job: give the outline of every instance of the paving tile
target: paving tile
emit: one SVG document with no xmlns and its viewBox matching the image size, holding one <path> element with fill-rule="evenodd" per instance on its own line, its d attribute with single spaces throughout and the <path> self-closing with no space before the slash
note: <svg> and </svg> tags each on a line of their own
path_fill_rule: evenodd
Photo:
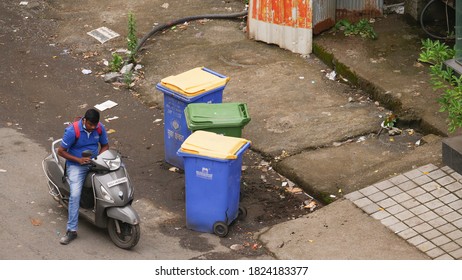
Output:
<svg viewBox="0 0 462 280">
<path fill-rule="evenodd" d="M 452 256 L 456 259 L 461 259 L 462 257 L 462 248 L 457 250 L 456 250 L 449 253 Z"/>
<path fill-rule="evenodd" d="M 424 222 L 423 220 L 416 216 L 413 217 L 404 221 L 403 222 L 410 227 L 411 227 L 411 228 L 416 226 Z"/>
<path fill-rule="evenodd" d="M 456 243 L 451 241 L 451 242 L 445 244 L 440 246 L 441 249 L 448 253 L 449 253 L 456 250 L 462 248 Z"/>
<path fill-rule="evenodd" d="M 383 191 L 386 194 L 390 196 L 394 196 L 403 192 L 401 189 L 395 186 L 396 187 L 392 187 Z"/>
<path fill-rule="evenodd" d="M 365 196 L 361 193 L 362 192 L 356 191 L 351 193 L 350 193 L 346 195 L 345 194 L 345 198 L 350 200 L 351 201 L 357 200 Z"/>
<path fill-rule="evenodd" d="M 453 221 L 452 224 L 456 227 L 462 229 L 462 219 L 458 219 L 460 220 Z"/>
<path fill-rule="evenodd" d="M 438 230 L 444 234 L 450 233 L 451 232 L 457 229 L 455 226 L 449 223 L 447 223 L 437 228 Z"/>
<path fill-rule="evenodd" d="M 372 185 L 372 186 L 367 187 L 360 190 L 358 191 L 360 192 L 366 196 L 368 196 L 379 191 L 376 187 Z"/>
<path fill-rule="evenodd" d="M 440 188 L 430 192 L 431 194 L 437 198 L 444 196 L 450 193 L 447 189 L 443 188 Z"/>
<path fill-rule="evenodd" d="M 437 189 L 442 188 L 440 187 L 442 186 L 437 183 L 432 181 L 428 183 L 421 185 L 423 184 L 419 184 L 423 187 L 422 188 L 429 192 L 433 191 Z"/>
<path fill-rule="evenodd" d="M 408 178 L 401 174 L 399 175 L 389 179 L 389 181 L 396 185 L 398 185 L 409 180 Z"/>
<path fill-rule="evenodd" d="M 426 252 L 427 255 L 432 258 L 436 258 L 446 253 L 441 249 L 437 247 L 435 248 L 434 248 Z"/>
<path fill-rule="evenodd" d="M 374 185 L 377 189 L 382 190 L 382 191 L 391 187 L 395 185 L 394 184 L 388 180 L 384 180 L 384 181 L 374 184 Z"/>
<path fill-rule="evenodd" d="M 381 207 L 374 203 L 372 203 L 370 204 L 363 207 L 362 206 L 362 210 L 366 212 L 368 214 L 372 214 L 380 210 L 381 208 Z"/>
<path fill-rule="evenodd" d="M 454 240 L 458 240 L 456 239 L 462 238 L 462 231 L 459 229 L 456 230 L 448 233 L 445 235 L 447 236 L 451 239 Z"/>
<path fill-rule="evenodd" d="M 408 180 L 410 181 L 407 181 L 398 185 L 399 188 L 404 191 L 408 191 L 415 188 L 416 186 L 417 188 L 417 184 L 412 181 Z"/>
<path fill-rule="evenodd" d="M 448 254 L 444 254 L 438 257 L 434 259 L 436 260 L 454 260 L 454 258 Z"/>
<path fill-rule="evenodd" d="M 446 186 L 444 187 L 451 192 L 456 192 L 454 191 L 461 190 L 462 188 L 462 184 L 459 182 L 455 182 Z"/>
<path fill-rule="evenodd" d="M 458 190 L 453 193 L 458 196 L 460 198 L 462 198 L 462 189 L 460 190 Z"/>
<path fill-rule="evenodd" d="M 438 169 L 438 167 L 433 164 L 427 164 L 427 165 L 420 167 L 417 169 L 424 173 L 428 173 L 434 170 Z"/>
<path fill-rule="evenodd" d="M 439 236 L 435 238 L 431 239 L 431 242 L 435 244 L 436 246 L 440 246 L 445 244 L 451 242 L 451 238 L 450 240 L 447 236 L 444 235 L 440 235 L 442 236 Z"/>
<path fill-rule="evenodd" d="M 427 222 L 432 220 L 438 217 L 440 217 L 432 211 L 428 211 L 422 214 L 418 215 L 418 217 Z"/>
<path fill-rule="evenodd" d="M 441 200 L 435 199 L 436 200 L 432 200 L 424 203 L 424 205 L 430 209 L 432 209 L 432 210 L 440 207 L 444 205 L 445 204 L 440 201 Z"/>
<path fill-rule="evenodd" d="M 392 195 L 392 199 L 398 202 L 399 203 L 403 202 L 412 198 L 411 196 L 410 196 L 406 193 L 400 193 L 400 194 L 393 196 Z"/>
<path fill-rule="evenodd" d="M 462 218 L 462 215 L 456 212 L 452 212 L 450 213 L 449 213 L 443 216 L 442 217 L 446 220 L 450 222 L 452 222 L 458 220 Z"/>
<path fill-rule="evenodd" d="M 410 190 L 406 191 L 406 193 L 413 197 L 414 197 L 424 194 L 426 192 L 423 188 L 419 187 L 415 187 L 417 188 L 414 188 Z"/>
<path fill-rule="evenodd" d="M 430 230 L 426 232 L 422 233 L 422 236 L 426 237 L 425 238 L 430 240 L 439 236 L 443 234 L 442 233 L 435 229 L 431 229 L 433 230 Z"/>
<path fill-rule="evenodd" d="M 410 199 L 406 201 L 400 203 L 400 205 L 401 205 L 406 208 L 409 209 L 416 207 L 420 205 L 421 205 L 421 203 L 413 198 L 411 199 Z"/>
<path fill-rule="evenodd" d="M 407 172 L 403 174 L 405 176 L 410 179 L 413 179 L 423 175 L 423 172 L 418 169 L 414 169 L 412 170 Z"/>
<path fill-rule="evenodd" d="M 456 243 L 462 246 L 462 238 L 455 240 Z"/>
<path fill-rule="evenodd" d="M 449 207 L 445 205 L 443 205 L 443 206 L 433 210 L 435 213 L 441 216 L 443 216 L 454 211 L 454 210 Z"/>
<path fill-rule="evenodd" d="M 429 177 L 435 180 L 436 180 L 446 175 L 446 173 L 441 170 L 438 169 L 438 170 L 433 171 L 428 174 Z"/>
<path fill-rule="evenodd" d="M 422 223 L 412 228 L 416 231 L 421 234 L 428 231 L 433 229 L 433 227 L 427 223 L 423 222 L 425 223 Z"/>
<path fill-rule="evenodd" d="M 437 228 L 444 225 L 448 224 L 448 222 L 442 218 L 440 217 L 436 217 L 438 218 L 428 221 L 429 224 L 436 228 Z"/>
<path fill-rule="evenodd" d="M 364 198 L 361 198 L 357 200 L 353 201 L 354 204 L 361 208 L 374 202 L 371 201 L 371 200 L 366 197 L 362 197 Z"/>
<path fill-rule="evenodd" d="M 453 209 L 456 210 L 462 209 L 462 200 L 456 200 L 456 201 L 449 203 L 448 206 Z"/>
<path fill-rule="evenodd" d="M 424 252 L 426 252 L 436 247 L 436 245 L 435 245 L 429 241 L 426 241 L 422 243 L 418 245 L 417 244 L 417 248 Z"/>
<path fill-rule="evenodd" d="M 439 198 L 443 203 L 448 204 L 455 201 L 459 199 L 457 196 L 451 193 L 452 194 L 449 194 Z"/>
<path fill-rule="evenodd" d="M 395 214 L 396 214 L 405 210 L 407 210 L 404 207 L 399 204 L 396 204 L 396 201 L 394 205 L 390 207 L 386 208 L 386 211 L 394 215 Z"/>
<path fill-rule="evenodd" d="M 387 198 L 381 201 L 377 202 L 377 204 L 383 208 L 387 208 L 393 206 L 393 205 L 397 205 L 397 202 L 390 198 Z"/>
<path fill-rule="evenodd" d="M 392 225 L 388 227 L 391 230 L 395 233 L 398 233 L 408 229 L 410 228 L 405 224 L 403 222 L 399 222 L 397 223 Z"/>
<path fill-rule="evenodd" d="M 368 196 L 369 199 L 375 202 L 377 202 L 385 199 L 389 197 L 388 196 L 382 192 L 380 191 L 378 192 L 377 192 L 373 194 Z"/>
<path fill-rule="evenodd" d="M 452 172 L 450 175 L 456 180 L 458 181 L 462 179 L 462 175 L 456 172 Z"/>
<path fill-rule="evenodd" d="M 426 212 L 430 210 L 430 209 L 425 206 L 421 204 L 417 206 L 410 209 L 409 210 L 416 215 L 419 215 Z"/>
<path fill-rule="evenodd" d="M 448 166 L 444 166 L 440 168 L 441 170 L 447 173 L 451 173 L 455 171 L 454 170 Z"/>
<path fill-rule="evenodd" d="M 419 185 L 423 185 L 432 181 L 432 180 L 429 176 L 425 175 L 423 175 L 421 176 L 413 179 L 411 180 L 415 182 L 415 183 Z"/>
<path fill-rule="evenodd" d="M 408 242 L 413 245 L 416 246 L 427 241 L 424 237 L 420 235 L 417 235 L 411 238 L 407 239 Z"/>
<path fill-rule="evenodd" d="M 386 226 L 390 226 L 394 224 L 399 222 L 399 220 L 393 216 L 390 216 L 384 219 L 380 220 L 381 223 Z"/>
<path fill-rule="evenodd" d="M 443 186 L 445 186 L 456 181 L 455 179 L 450 176 L 445 176 L 437 180 L 436 181 L 436 182 Z"/>
<path fill-rule="evenodd" d="M 433 200 L 434 198 L 431 194 L 427 193 L 426 193 L 424 194 L 423 194 L 419 196 L 415 197 L 416 200 L 422 203 L 423 203 Z"/>
<path fill-rule="evenodd" d="M 371 217 L 375 218 L 373 219 L 381 220 L 390 216 L 392 215 L 386 211 L 382 210 L 380 211 L 378 211 L 372 214 Z"/>
<path fill-rule="evenodd" d="M 403 221 L 415 216 L 413 213 L 408 210 L 405 210 L 399 213 L 394 215 L 397 218 L 402 221 Z"/>
</svg>

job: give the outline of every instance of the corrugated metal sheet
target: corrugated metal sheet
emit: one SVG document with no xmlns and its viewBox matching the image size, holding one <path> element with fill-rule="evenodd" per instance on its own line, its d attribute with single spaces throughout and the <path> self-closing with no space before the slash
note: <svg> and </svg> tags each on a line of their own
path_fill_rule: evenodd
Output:
<svg viewBox="0 0 462 280">
<path fill-rule="evenodd" d="M 336 22 L 336 6 L 337 0 L 313 0 L 312 3 L 313 7 L 312 9 L 313 17 L 312 15 L 313 25 L 313 34 L 318 34 L 334 26 Z"/>
<path fill-rule="evenodd" d="M 249 16 L 248 20 L 249 36 L 251 38 L 269 43 L 276 44 L 295 53 L 306 54 L 311 53 L 312 49 L 312 0 L 250 0 L 249 5 Z"/>
<path fill-rule="evenodd" d="M 337 0 L 336 20 L 347 19 L 353 22 L 359 21 L 361 19 L 381 16 L 383 11 L 383 0 Z"/>
</svg>

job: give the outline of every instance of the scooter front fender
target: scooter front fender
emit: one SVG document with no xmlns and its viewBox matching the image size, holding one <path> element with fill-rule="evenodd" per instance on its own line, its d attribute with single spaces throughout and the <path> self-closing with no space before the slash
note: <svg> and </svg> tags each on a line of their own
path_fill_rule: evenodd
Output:
<svg viewBox="0 0 462 280">
<path fill-rule="evenodd" d="M 138 215 L 134 208 L 130 205 L 127 205 L 123 207 L 112 207 L 107 210 L 107 216 L 114 219 L 119 220 L 125 223 L 129 223 L 130 224 L 135 225 L 139 224 L 140 220 Z"/>
</svg>

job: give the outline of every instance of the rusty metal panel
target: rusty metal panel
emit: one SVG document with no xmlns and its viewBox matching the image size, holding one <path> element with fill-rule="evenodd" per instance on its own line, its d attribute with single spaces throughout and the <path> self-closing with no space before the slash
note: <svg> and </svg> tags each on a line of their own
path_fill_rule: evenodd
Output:
<svg viewBox="0 0 462 280">
<path fill-rule="evenodd" d="M 380 17 L 383 13 L 383 0 L 337 0 L 336 20 L 346 19 L 352 22 L 356 22 L 364 18 Z"/>
<path fill-rule="evenodd" d="M 257 40 L 279 45 L 281 47 L 296 53 L 305 54 L 311 53 L 312 49 L 312 0 L 249 0 L 249 7 L 248 27 L 249 37 Z"/>
<path fill-rule="evenodd" d="M 318 34 L 334 26 L 336 22 L 336 6 L 337 0 L 312 0 L 313 9 L 312 7 L 313 16 L 312 14 L 313 22 L 313 34 Z"/>
</svg>

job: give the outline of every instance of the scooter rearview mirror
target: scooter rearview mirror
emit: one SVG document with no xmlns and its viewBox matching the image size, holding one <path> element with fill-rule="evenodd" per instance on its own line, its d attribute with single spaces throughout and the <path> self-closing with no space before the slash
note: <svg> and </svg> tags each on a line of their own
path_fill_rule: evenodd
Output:
<svg viewBox="0 0 462 280">
<path fill-rule="evenodd" d="M 91 150 L 86 150 L 82 152 L 82 157 L 92 157 L 93 154 Z"/>
</svg>

